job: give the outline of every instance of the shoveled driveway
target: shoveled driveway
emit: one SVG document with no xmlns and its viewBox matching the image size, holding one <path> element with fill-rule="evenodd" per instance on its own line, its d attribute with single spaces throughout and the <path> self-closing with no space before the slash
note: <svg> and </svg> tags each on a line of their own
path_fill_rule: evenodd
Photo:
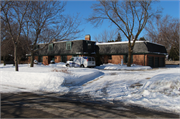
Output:
<svg viewBox="0 0 180 119">
<path fill-rule="evenodd" d="M 80 97 L 82 99 L 86 100 L 86 96 L 82 97 L 68 95 L 56 97 L 50 97 L 54 95 L 58 96 L 55 94 L 45 94 L 41 95 L 32 93 L 2 93 L 1 96 L 1 118 L 179 118 L 179 115 L 168 113 L 158 112 L 151 110 L 146 110 L 148 109 L 132 106 L 126 106 L 122 104 L 119 103 L 113 104 L 103 102 L 83 101 L 79 101 Z"/>
</svg>

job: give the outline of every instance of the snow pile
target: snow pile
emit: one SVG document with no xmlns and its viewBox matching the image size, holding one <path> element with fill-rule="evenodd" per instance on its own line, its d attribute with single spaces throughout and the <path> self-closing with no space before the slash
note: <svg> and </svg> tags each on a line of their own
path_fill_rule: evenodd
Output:
<svg viewBox="0 0 180 119">
<path fill-rule="evenodd" d="M 132 95 L 135 98 L 128 99 L 128 102 L 131 103 L 145 106 L 146 107 L 150 107 L 148 108 L 154 109 L 173 112 L 176 113 L 180 113 L 180 74 L 178 73 L 167 74 L 169 73 L 165 74 L 160 74 L 153 77 L 145 83 L 141 89 L 137 92 Z"/>
<path fill-rule="evenodd" d="M 131 67 L 127 67 L 127 65 L 123 65 L 119 64 L 117 65 L 109 63 L 108 64 L 104 64 L 100 66 L 96 66 L 97 69 L 106 69 L 110 70 L 108 69 L 115 70 L 142 70 L 153 69 L 149 66 L 144 66 L 132 64 Z"/>
<path fill-rule="evenodd" d="M 173 97 L 177 97 L 180 96 L 180 74 L 173 73 L 171 74 L 160 74 L 155 76 L 150 80 L 145 83 L 143 89 L 146 90 L 151 91 L 149 92 L 158 93 L 156 92 L 163 94 L 167 96 Z"/>
<path fill-rule="evenodd" d="M 90 96 L 95 99 L 101 100 L 114 101 L 120 101 L 126 104 L 130 104 L 143 106 L 147 108 L 173 112 L 176 113 L 180 113 L 180 67 L 167 68 L 162 68 L 150 70 L 146 70 L 136 71 L 135 69 L 139 68 L 143 69 L 143 66 L 133 66 L 131 67 L 134 71 L 125 70 L 115 71 L 109 70 L 101 70 L 90 68 L 65 68 L 65 63 L 60 63 L 47 66 L 41 65 L 36 65 L 31 69 L 28 64 L 24 65 L 19 65 L 19 72 L 14 72 L 14 65 L 5 65 L 7 66 L 0 65 L 0 92 L 18 92 L 29 91 L 34 92 L 36 91 L 47 92 L 66 93 L 71 92 L 77 94 L 86 94 Z M 107 64 L 99 67 L 100 69 L 110 68 L 118 69 L 129 68 L 129 67 L 118 65 Z"/>
<path fill-rule="evenodd" d="M 20 68 L 19 66 L 20 70 L 19 72 L 12 71 L 12 68 L 14 71 L 14 66 L 6 66 L 11 68 L 10 69 L 10 71 L 4 71 L 4 70 L 8 70 L 9 68 L 4 67 L 0 67 L 0 69 L 4 69 L 0 70 L 1 78 L 0 84 L 1 86 L 0 92 L 7 92 L 36 91 L 40 91 L 57 92 L 61 91 L 62 92 L 66 92 L 70 89 L 65 86 L 72 86 L 81 85 L 103 74 L 103 73 L 97 70 L 98 69 L 93 69 L 69 68 L 55 67 L 49 66 L 37 65 L 36 64 L 34 68 L 27 67 L 25 64 L 23 68 L 21 64 Z M 12 87 L 12 89 L 11 89 L 7 87 Z"/>
</svg>

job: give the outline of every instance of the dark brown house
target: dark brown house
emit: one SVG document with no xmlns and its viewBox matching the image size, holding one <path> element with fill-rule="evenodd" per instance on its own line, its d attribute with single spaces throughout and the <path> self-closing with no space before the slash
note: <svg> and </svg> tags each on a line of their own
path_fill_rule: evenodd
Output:
<svg viewBox="0 0 180 119">
<path fill-rule="evenodd" d="M 54 42 L 43 49 L 36 52 L 34 57 L 37 61 L 41 62 L 45 65 L 49 64 L 51 60 L 54 60 L 56 63 L 61 62 L 65 62 L 74 56 L 94 56 L 96 59 L 98 54 L 99 58 L 102 63 L 107 63 L 120 64 L 122 60 L 125 65 L 127 63 L 128 49 L 128 42 L 119 42 L 101 43 L 97 43 L 91 40 L 90 36 L 89 35 L 85 37 L 85 40 L 64 41 L 62 42 Z M 132 63 L 135 64 L 146 66 L 157 67 L 164 67 L 165 65 L 165 57 L 167 53 L 167 52 L 164 46 L 157 44 L 145 41 L 137 41 L 134 46 L 132 59 Z M 36 47 L 41 47 L 45 44 L 40 44 Z M 29 56 L 29 60 L 30 62 L 30 58 Z"/>
</svg>

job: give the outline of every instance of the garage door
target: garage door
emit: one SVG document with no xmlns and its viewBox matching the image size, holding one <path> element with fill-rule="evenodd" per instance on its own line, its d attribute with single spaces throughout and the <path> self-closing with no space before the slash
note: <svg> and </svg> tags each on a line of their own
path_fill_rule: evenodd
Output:
<svg viewBox="0 0 180 119">
<path fill-rule="evenodd" d="M 159 57 L 155 57 L 155 66 L 153 67 L 159 67 Z"/>
<path fill-rule="evenodd" d="M 148 56 L 148 66 L 154 67 L 154 57 Z"/>
<path fill-rule="evenodd" d="M 165 65 L 165 61 L 164 57 L 160 57 L 159 67 L 160 65 L 160 67 L 164 67 Z"/>
</svg>

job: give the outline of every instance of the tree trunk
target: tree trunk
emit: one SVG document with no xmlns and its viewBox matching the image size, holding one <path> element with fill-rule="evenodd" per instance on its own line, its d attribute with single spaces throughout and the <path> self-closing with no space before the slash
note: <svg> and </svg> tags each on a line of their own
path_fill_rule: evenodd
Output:
<svg viewBox="0 0 180 119">
<path fill-rule="evenodd" d="M 18 70 L 18 66 L 17 53 L 17 45 L 15 43 L 14 48 L 14 59 L 15 67 L 15 71 L 20 71 Z"/>
<path fill-rule="evenodd" d="M 4 66 L 6 65 L 6 56 L 3 56 Z"/>
<path fill-rule="evenodd" d="M 19 65 L 21 61 L 21 57 L 19 55 L 18 59 L 18 63 Z"/>
<path fill-rule="evenodd" d="M 34 67 L 34 53 L 31 53 L 31 62 L 30 67 Z"/>
<path fill-rule="evenodd" d="M 132 49 L 133 48 L 129 47 L 128 54 L 128 60 L 127 67 L 131 67 L 131 63 L 132 53 Z"/>
</svg>

